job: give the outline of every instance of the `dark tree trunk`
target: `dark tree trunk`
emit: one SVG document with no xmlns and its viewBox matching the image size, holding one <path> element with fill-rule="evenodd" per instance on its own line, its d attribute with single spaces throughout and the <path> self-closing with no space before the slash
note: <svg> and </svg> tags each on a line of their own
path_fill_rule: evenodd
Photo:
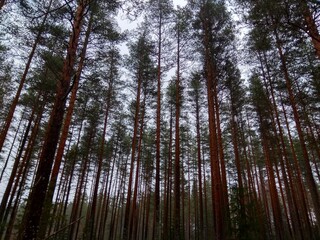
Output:
<svg viewBox="0 0 320 240">
<path fill-rule="evenodd" d="M 158 239 L 160 232 L 158 231 L 159 227 L 160 207 L 160 144 L 161 138 L 160 140 L 161 122 L 161 73 L 162 41 L 162 10 L 160 10 L 158 36 L 158 52 L 157 59 L 158 57 L 157 72 L 157 100 L 156 123 L 156 167 L 155 186 L 154 209 L 153 234 L 153 239 Z M 160 1 L 159 4 L 160 6 Z"/>
<path fill-rule="evenodd" d="M 141 86 L 142 77 L 141 72 L 142 68 L 139 71 L 139 76 L 137 90 L 136 102 L 135 111 L 134 126 L 134 130 L 132 139 L 131 156 L 130 170 L 128 186 L 128 190 L 127 194 L 125 212 L 123 230 L 123 234 L 122 238 L 125 240 L 129 239 L 129 226 L 130 214 L 132 213 L 131 204 L 132 181 L 133 179 L 134 164 L 136 152 L 137 138 L 138 132 L 139 114 L 140 110 Z"/>
<path fill-rule="evenodd" d="M 204 238 L 205 237 L 204 230 L 204 220 L 203 209 L 204 211 L 203 204 L 203 196 L 202 177 L 202 171 L 201 146 L 201 142 L 200 123 L 200 113 L 199 98 L 199 94 L 197 94 L 196 97 L 195 101 L 196 107 L 196 129 L 197 149 L 197 161 L 198 173 L 199 193 L 199 207 L 200 217 L 199 215 L 200 221 L 199 229 L 200 233 L 200 238 Z"/>
<path fill-rule="evenodd" d="M 7 168 L 7 166 L 9 162 L 10 157 L 14 146 L 16 146 L 16 141 L 18 134 L 21 130 L 20 130 L 22 122 L 23 122 L 25 116 L 26 110 L 26 108 L 25 108 L 21 117 L 20 118 L 15 134 L 13 139 L 12 142 L 11 146 L 7 154 L 7 157 L 5 162 L 2 168 L 0 176 L 0 184 L 2 181 L 3 175 L 4 175 Z M 21 146 L 21 141 L 20 144 Z M 1 217 L 1 213 L 0 215 Z"/>
<path fill-rule="evenodd" d="M 76 57 L 76 53 L 78 45 L 82 23 L 86 8 L 86 4 L 80 4 L 76 11 L 72 33 L 70 39 L 66 57 L 64 63 L 62 75 L 62 79 L 57 84 L 55 100 L 47 128 L 38 167 L 35 178 L 35 183 L 30 194 L 29 199 L 20 233 L 19 238 L 27 240 L 36 239 L 39 228 L 40 219 L 41 217 L 46 195 L 48 185 L 57 145 L 65 111 L 65 106 L 71 78 Z"/>
<path fill-rule="evenodd" d="M 146 97 L 146 93 L 144 93 L 144 95 L 142 105 L 142 111 L 140 119 L 140 126 L 139 139 L 138 148 L 136 170 L 135 181 L 134 192 L 132 202 L 132 212 L 130 220 L 129 228 L 130 230 L 129 239 L 136 239 L 136 236 L 132 235 L 132 234 L 134 227 L 133 228 L 134 223 L 137 223 L 139 219 L 136 207 L 137 203 L 137 198 L 139 182 L 139 174 L 141 158 L 141 151 L 142 142 L 144 127 L 144 122 L 145 110 L 146 104 L 145 106 Z"/>
<path fill-rule="evenodd" d="M 4 219 L 3 220 L 4 214 L 6 209 L 11 208 L 11 206 L 7 206 L 8 200 L 10 196 L 14 182 L 14 179 L 20 175 L 16 173 L 19 171 L 19 166 L 20 164 L 20 169 L 22 168 L 21 163 L 21 158 L 26 144 L 28 139 L 30 128 L 31 130 L 32 123 L 34 116 L 35 112 L 35 108 L 34 107 L 30 117 L 29 118 L 28 123 L 23 136 L 19 150 L 13 165 L 10 177 L 6 187 L 6 189 L 2 197 L 2 199 L 0 207 L 0 219 L 2 223 Z M 16 180 L 19 181 L 19 179 Z"/>
<path fill-rule="evenodd" d="M 89 38 L 91 31 L 91 27 L 93 19 L 93 14 L 91 14 L 87 29 L 85 38 L 83 48 L 80 55 L 80 59 L 77 71 L 73 79 L 71 95 L 68 108 L 66 114 L 58 147 L 56 156 L 54 162 L 54 166 L 53 166 L 49 184 L 47 193 L 46 197 L 44 210 L 41 222 L 41 227 L 39 233 L 39 238 L 44 238 L 46 230 L 51 208 L 52 200 L 56 184 L 58 176 L 67 139 L 71 122 L 78 89 L 79 82 L 81 77 L 81 73 L 84 66 L 85 57 Z"/>
<path fill-rule="evenodd" d="M 177 66 L 176 89 L 175 104 L 176 109 L 175 113 L 175 150 L 174 185 L 174 193 L 175 191 L 174 197 L 175 201 L 174 210 L 174 215 L 175 223 L 174 221 L 175 231 L 175 238 L 176 240 L 180 240 L 182 232 L 180 228 L 180 193 L 181 189 L 180 184 L 180 106 L 180 51 L 180 29 L 178 29 L 177 32 Z M 182 221 L 182 226 L 184 226 L 184 224 Z"/>
</svg>

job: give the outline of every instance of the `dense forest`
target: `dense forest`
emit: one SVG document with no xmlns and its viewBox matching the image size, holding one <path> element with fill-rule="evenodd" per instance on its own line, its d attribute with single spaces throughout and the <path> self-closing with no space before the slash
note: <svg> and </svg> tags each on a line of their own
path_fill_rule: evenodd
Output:
<svg viewBox="0 0 320 240">
<path fill-rule="evenodd" d="M 316 0 L 197 0 L 182 1 L 158 0 L 0 0 L 0 240 L 88 239 L 112 239 L 127 240 L 172 239 L 176 240 L 231 239 L 255 240 L 264 239 L 320 239 L 320 2 Z"/>
</svg>

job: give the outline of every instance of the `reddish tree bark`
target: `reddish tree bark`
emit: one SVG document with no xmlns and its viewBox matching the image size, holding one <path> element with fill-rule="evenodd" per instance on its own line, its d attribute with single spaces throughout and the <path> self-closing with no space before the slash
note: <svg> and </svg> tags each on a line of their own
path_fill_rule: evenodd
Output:
<svg viewBox="0 0 320 240">
<path fill-rule="evenodd" d="M 283 53 L 282 47 L 281 40 L 278 34 L 277 29 L 274 29 L 274 33 L 275 37 L 282 68 L 284 74 L 285 82 L 287 90 L 289 97 L 290 104 L 292 109 L 295 123 L 300 143 L 302 150 L 304 167 L 305 167 L 307 183 L 311 194 L 311 198 L 314 206 L 314 211 L 317 221 L 320 221 L 320 199 L 317 186 L 314 178 L 310 163 L 310 160 L 306 144 L 304 133 L 302 129 L 300 117 L 298 111 L 296 102 L 292 87 L 292 82 L 289 74 L 285 55 Z"/>
<path fill-rule="evenodd" d="M 223 198 L 221 177 L 219 157 L 218 146 L 218 134 L 216 131 L 217 127 L 216 122 L 216 109 L 214 101 L 216 90 L 214 89 L 216 85 L 215 82 L 217 81 L 212 60 L 211 55 L 209 51 L 210 41 L 210 34 L 211 34 L 208 21 L 207 19 L 202 19 L 203 37 L 204 37 L 203 42 L 205 50 L 205 69 L 207 88 L 208 113 L 209 117 L 209 133 L 210 137 L 209 141 L 210 147 L 211 174 L 212 188 L 212 193 L 214 217 L 214 223 L 215 233 L 216 239 L 223 239 L 223 225 L 224 221 L 223 210 Z"/>
<path fill-rule="evenodd" d="M 76 73 L 73 80 L 72 87 L 71 95 L 65 118 L 59 143 L 56 156 L 54 161 L 54 165 L 52 170 L 49 184 L 47 193 L 45 206 L 43 216 L 41 222 L 41 226 L 39 234 L 40 238 L 44 238 L 44 235 L 46 230 L 51 208 L 52 200 L 57 180 L 64 151 L 68 135 L 73 113 L 75 103 L 79 84 L 81 76 L 82 70 L 84 66 L 85 57 L 91 31 L 91 28 L 93 20 L 93 14 L 91 13 L 86 33 L 82 51 L 81 50 L 79 65 Z"/>
<path fill-rule="evenodd" d="M 310 37 L 316 53 L 317 56 L 320 60 L 320 35 L 318 29 L 318 27 L 308 5 L 306 0 L 302 0 L 304 1 L 301 1 L 305 22 L 307 29 L 307 33 L 308 33 Z"/>
<path fill-rule="evenodd" d="M 28 73 L 31 65 L 32 60 L 36 51 L 36 49 L 41 38 L 43 30 L 47 20 L 53 0 L 50 0 L 49 4 L 45 13 L 38 32 L 36 36 L 30 53 L 23 73 L 20 82 L 15 96 L 10 106 L 9 111 L 6 117 L 4 126 L 2 127 L 0 137 L 0 151 L 2 150 L 9 128 L 11 124 L 14 113 L 19 99 Z M 1 1 L 0 3 L 0 11 L 1 9 Z M 3 0 L 3 5 L 5 1 L 6 0 Z"/>
<path fill-rule="evenodd" d="M 82 23 L 87 6 L 86 2 L 81 1 L 77 8 L 73 25 L 73 31 L 70 37 L 67 53 L 63 66 L 62 77 L 60 81 L 58 81 L 57 85 L 54 105 L 52 110 L 47 128 L 37 171 L 35 177 L 35 183 L 32 189 L 24 217 L 19 238 L 27 240 L 36 239 L 39 228 L 40 218 L 42 214 L 42 211 L 45 200 L 47 188 L 49 183 L 49 179 L 56 149 L 65 110 L 66 99 L 69 89 L 72 72 L 74 67 Z"/>
</svg>

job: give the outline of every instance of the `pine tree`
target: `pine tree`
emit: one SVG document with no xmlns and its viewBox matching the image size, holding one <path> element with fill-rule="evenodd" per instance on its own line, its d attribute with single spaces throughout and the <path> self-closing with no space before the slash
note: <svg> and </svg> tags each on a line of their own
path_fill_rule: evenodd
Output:
<svg viewBox="0 0 320 240">
<path fill-rule="evenodd" d="M 54 158 L 56 148 L 63 119 L 65 105 L 70 83 L 76 56 L 83 17 L 89 4 L 83 2 L 78 5 L 75 13 L 74 26 L 70 39 L 66 57 L 64 63 L 62 73 L 62 79 L 58 82 L 56 90 L 55 102 L 49 121 L 45 139 L 40 158 L 35 180 L 36 184 L 32 190 L 29 199 L 28 207 L 24 217 L 24 224 L 20 234 L 22 239 L 32 239 L 36 238 L 40 219 L 49 181 L 49 177 Z"/>
<path fill-rule="evenodd" d="M 200 30 L 200 34 L 196 35 L 201 46 L 200 54 L 202 55 L 203 61 L 204 76 L 206 80 L 209 122 L 210 142 L 211 178 L 213 186 L 212 190 L 213 208 L 213 213 L 215 220 L 215 234 L 218 240 L 224 237 L 227 232 L 228 218 L 228 207 L 227 192 L 223 154 L 223 150 L 221 147 L 221 140 L 219 115 L 218 90 L 219 73 L 221 75 L 222 65 L 221 59 L 232 39 L 233 39 L 231 23 L 227 13 L 223 2 L 207 1 L 193 6 L 196 8 L 197 12 L 195 24 L 195 28 Z"/>
</svg>

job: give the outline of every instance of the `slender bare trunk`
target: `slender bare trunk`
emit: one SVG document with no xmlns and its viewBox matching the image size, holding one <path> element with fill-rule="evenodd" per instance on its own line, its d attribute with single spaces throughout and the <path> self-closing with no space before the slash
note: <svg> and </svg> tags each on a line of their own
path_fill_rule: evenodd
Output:
<svg viewBox="0 0 320 240">
<path fill-rule="evenodd" d="M 159 229 L 160 211 L 160 144 L 161 138 L 160 140 L 161 122 L 161 67 L 161 63 L 162 51 L 161 53 L 162 47 L 162 12 L 160 4 L 161 1 L 159 1 L 160 14 L 159 18 L 158 39 L 158 54 L 157 59 L 158 57 L 157 72 L 157 100 L 156 123 L 156 167 L 155 186 L 154 209 L 155 209 L 154 213 L 153 230 L 153 239 L 158 239 L 159 235 L 160 235 L 158 229 Z"/>
<path fill-rule="evenodd" d="M 2 168 L 0 176 L 0 184 L 2 181 L 3 175 L 4 175 L 7 168 L 8 163 L 11 156 L 12 151 L 14 147 L 15 145 L 16 147 L 16 141 L 18 134 L 21 130 L 20 128 L 24 118 L 25 118 L 26 109 L 24 109 L 23 113 L 19 121 L 14 137 L 12 141 L 12 143 L 9 151 L 8 151 L 6 160 Z M 21 146 L 21 141 L 20 144 Z M 20 149 L 20 146 L 19 147 Z"/>
<path fill-rule="evenodd" d="M 141 86 L 141 68 L 139 71 L 139 76 L 137 89 L 136 104 L 135 109 L 134 126 L 134 130 L 132 139 L 131 154 L 131 158 L 130 169 L 128 187 L 126 202 L 123 230 L 123 234 L 122 238 L 125 240 L 129 239 L 129 227 L 130 214 L 132 213 L 131 204 L 132 183 L 133 178 L 134 164 L 136 152 L 137 138 L 138 131 L 139 115 L 140 110 Z"/>
<path fill-rule="evenodd" d="M 200 234 L 200 238 L 204 238 L 205 237 L 204 230 L 204 217 L 203 213 L 204 209 L 203 204 L 203 196 L 202 177 L 202 170 L 201 147 L 201 143 L 200 124 L 200 113 L 199 98 L 199 94 L 197 94 L 196 97 L 195 101 L 196 107 L 196 129 L 197 149 L 197 160 L 198 174 L 199 194 L 199 207 L 200 217 L 199 215 L 200 220 L 200 224 L 199 228 Z"/>
<path fill-rule="evenodd" d="M 24 149 L 26 143 L 28 138 L 35 112 L 35 107 L 34 107 L 30 117 L 29 118 L 27 126 L 25 130 L 24 135 L 21 141 L 20 149 L 19 150 L 13 165 L 10 177 L 6 187 L 6 189 L 2 197 L 2 199 L 0 207 L 0 218 L 1 222 L 2 222 L 4 215 L 6 209 L 11 207 L 12 206 L 7 206 L 8 200 L 14 183 L 14 179 L 19 176 L 17 173 L 19 169 L 19 165 L 21 163 L 21 159 Z M 21 169 L 23 167 L 21 166 L 20 166 Z"/>
<path fill-rule="evenodd" d="M 175 126 L 175 156 L 174 179 L 174 189 L 175 195 L 174 193 L 175 204 L 174 208 L 175 230 L 175 239 L 179 240 L 181 237 L 182 232 L 180 228 L 180 193 L 181 189 L 180 182 L 180 106 L 180 51 L 180 31 L 178 28 L 177 32 L 178 36 L 177 37 L 177 65 L 176 90 L 176 99 L 175 105 L 176 103 Z M 182 222 L 182 226 L 184 226 L 184 222 Z"/>
</svg>

